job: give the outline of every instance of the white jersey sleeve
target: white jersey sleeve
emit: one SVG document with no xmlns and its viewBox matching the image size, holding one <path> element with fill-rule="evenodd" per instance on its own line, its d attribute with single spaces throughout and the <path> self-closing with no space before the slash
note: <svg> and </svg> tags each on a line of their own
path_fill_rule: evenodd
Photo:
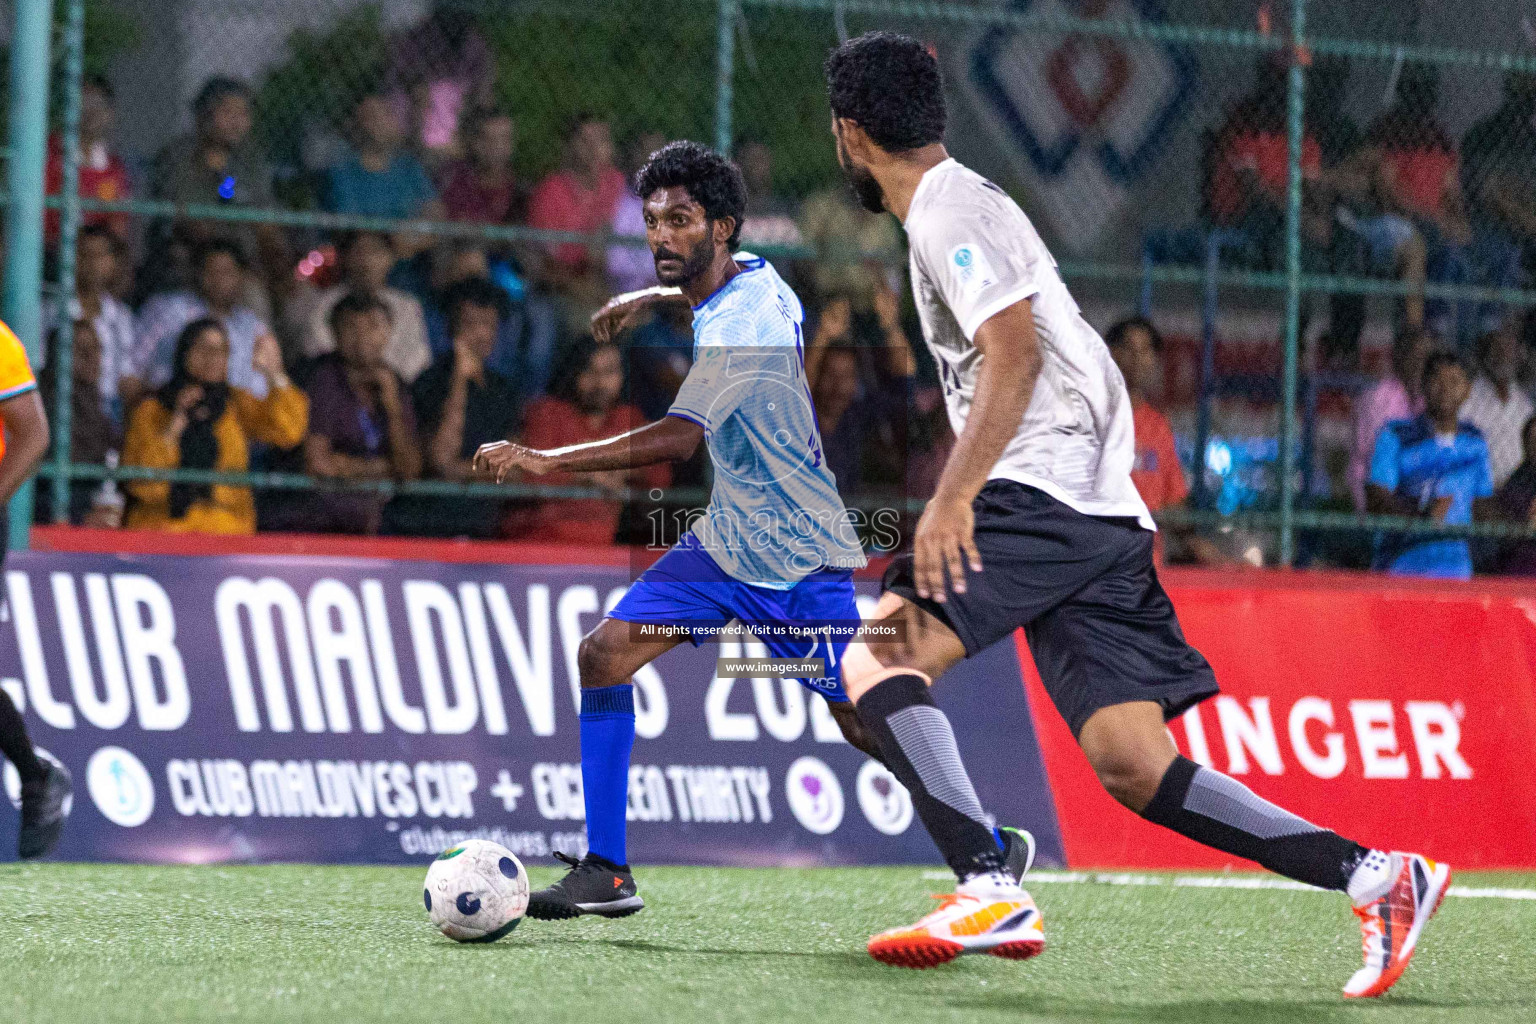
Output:
<svg viewBox="0 0 1536 1024">
<path fill-rule="evenodd" d="M 1041 290 L 1040 275 L 1056 273 L 1044 246 L 1028 244 L 1032 240 L 1005 228 L 1003 221 L 988 210 L 984 195 L 979 203 L 974 193 L 957 201 L 941 216 L 926 216 L 910 227 L 910 242 L 915 260 L 919 262 L 967 339 L 972 341 L 980 326 L 1003 309 L 1036 295 Z M 1008 203 L 1007 196 L 999 192 L 998 199 Z"/>
</svg>

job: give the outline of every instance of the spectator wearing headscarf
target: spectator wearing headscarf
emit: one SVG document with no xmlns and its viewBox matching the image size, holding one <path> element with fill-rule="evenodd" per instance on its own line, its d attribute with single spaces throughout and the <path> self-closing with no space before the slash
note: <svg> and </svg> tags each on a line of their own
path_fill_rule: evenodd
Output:
<svg viewBox="0 0 1536 1024">
<path fill-rule="evenodd" d="M 220 321 L 206 317 L 188 324 L 178 336 L 170 381 L 139 404 L 131 417 L 124 448 L 124 465 L 162 469 L 194 469 L 238 473 L 248 470 L 252 441 L 289 449 L 301 443 L 308 425 L 309 402 L 284 374 L 278 342 L 270 335 L 262 336 L 252 362 L 268 386 L 263 400 L 228 382 L 230 340 Z M 249 534 L 255 532 L 256 516 L 252 492 L 247 488 L 215 484 L 138 480 L 127 484 L 132 503 L 125 525 L 131 529 L 220 534 Z"/>
</svg>

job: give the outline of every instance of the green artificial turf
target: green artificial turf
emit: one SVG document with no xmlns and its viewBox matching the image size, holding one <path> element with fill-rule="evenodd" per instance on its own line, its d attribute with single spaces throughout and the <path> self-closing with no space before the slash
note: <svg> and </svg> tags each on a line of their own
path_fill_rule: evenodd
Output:
<svg viewBox="0 0 1536 1024">
<path fill-rule="evenodd" d="M 455 945 L 429 927 L 420 899 L 424 870 L 326 867 L 156 867 L 0 864 L 0 1021 L 144 1021 L 487 1022 L 811 1021 L 841 1024 L 863 1021 L 1243 1022 L 1508 1022 L 1536 1020 L 1536 901 L 1450 898 L 1428 930 L 1412 968 L 1387 999 L 1363 1005 L 1341 1001 L 1337 990 L 1358 964 L 1358 931 L 1342 897 L 1314 892 L 1037 883 L 1032 888 L 1044 911 L 1049 945 L 1044 955 L 1024 964 L 974 956 L 922 973 L 881 966 L 863 952 L 869 933 L 912 920 L 928 907 L 927 892 L 945 886 L 916 869 L 747 870 L 656 868 L 639 873 L 648 908 L 625 921 L 528 922 L 495 945 Z M 1536 876 L 1460 876 L 1459 885 L 1536 887 Z M 541 868 L 532 881 L 546 885 L 555 872 Z"/>
</svg>

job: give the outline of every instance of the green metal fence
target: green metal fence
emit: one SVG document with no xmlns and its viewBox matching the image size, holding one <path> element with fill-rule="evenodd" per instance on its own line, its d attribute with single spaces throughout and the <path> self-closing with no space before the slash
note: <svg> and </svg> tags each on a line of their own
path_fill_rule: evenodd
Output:
<svg viewBox="0 0 1536 1024">
<path fill-rule="evenodd" d="M 1417 290 L 1404 280 L 1309 262 L 1306 201 L 1308 149 L 1315 144 L 1309 84 L 1320 61 L 1352 61 L 1357 95 L 1385 81 L 1384 98 L 1405 67 L 1434 67 L 1456 88 L 1442 109 L 1472 101 L 1491 111 L 1502 75 L 1536 72 L 1530 29 L 1503 0 L 1460 5 L 1179 0 L 1013 0 L 937 3 L 888 0 L 596 0 L 576 5 L 530 0 L 464 0 L 456 6 L 483 39 L 494 73 L 493 101 L 519 118 L 518 170 L 531 178 L 558 161 L 560 126 L 577 111 L 601 110 L 627 135 L 644 128 L 731 145 L 745 135 L 770 145 L 786 188 L 800 196 L 838 187 L 820 78 L 821 59 L 836 40 L 878 26 L 913 32 L 940 51 L 962 112 L 951 139 L 960 151 L 997 152 L 1002 144 L 979 142 L 1003 115 L 986 111 L 980 55 L 989 52 L 1006 69 L 1011 57 L 1054 46 L 1051 84 L 1096 117 L 1123 63 L 1146 61 L 1170 74 L 1196 72 L 1182 99 L 1178 151 L 1148 157 L 1121 221 L 1096 247 L 1074 252 L 1072 224 L 1090 221 L 1096 193 L 1058 189 L 1056 226 L 1043 226 L 1073 287 L 1132 301 L 1138 292 L 1188 297 L 1201 287 L 1277 315 L 1281 328 L 1279 451 L 1274 508 L 1225 516 L 1203 511 L 1183 518 L 1276 531 L 1281 562 L 1294 560 L 1297 530 L 1366 532 L 1389 527 L 1471 536 L 1531 536 L 1521 524 L 1453 528 L 1312 509 L 1297 484 L 1306 304 L 1310 295 L 1401 299 Z M 268 224 L 310 236 L 343 229 L 391 230 L 496 243 L 574 241 L 634 245 L 637 241 L 497 225 L 349 216 L 321 212 L 304 167 L 309 148 L 337 141 L 354 98 L 392 72 L 392 7 L 348 2 L 93 0 L 12 0 L 4 315 L 36 359 L 42 355 L 43 302 L 59 302 L 53 453 L 43 471 L 62 511 L 71 480 L 143 478 L 244 483 L 257 488 L 355 487 L 395 494 L 532 496 L 540 488 L 418 482 L 349 484 L 278 474 L 221 475 L 75 464 L 70 461 L 71 319 L 63 306 L 75 292 L 75 232 L 84 214 L 122 213 L 142 224 L 175 218 L 225 224 Z M 81 96 L 84 74 L 131 65 L 141 68 L 228 70 L 258 50 L 262 57 L 243 70 L 254 90 L 255 134 L 265 158 L 285 171 L 274 205 L 191 204 L 140 197 L 118 201 L 79 198 Z M 1182 210 L 1163 194 L 1190 186 L 1197 129 L 1215 125 L 1234 104 L 1251 68 L 1267 60 L 1284 68 L 1285 186 L 1279 250 L 1268 261 L 1207 264 L 1200 255 L 1147 258 L 1141 241 Z M 1423 285 L 1429 300 L 1500 303 L 1515 312 L 1536 304 L 1536 293 L 1517 284 L 1464 282 Z M 64 186 L 47 204 L 60 218 L 51 281 L 43 281 L 43 166 L 49 130 L 57 132 Z M 150 133 L 168 140 L 183 114 L 168 84 Z M 770 247 L 768 255 L 829 260 L 850 258 L 804 243 Z M 12 545 L 23 543 L 32 500 L 24 494 L 12 505 Z M 1038 222 L 1029 178 L 1002 176 Z M 1088 145 L 1102 145 L 1115 127 L 1089 124 L 1081 132 Z M 993 88 L 1006 108 L 1007 91 L 1046 87 L 1017 79 Z M 598 493 L 565 487 L 562 496 Z"/>
</svg>

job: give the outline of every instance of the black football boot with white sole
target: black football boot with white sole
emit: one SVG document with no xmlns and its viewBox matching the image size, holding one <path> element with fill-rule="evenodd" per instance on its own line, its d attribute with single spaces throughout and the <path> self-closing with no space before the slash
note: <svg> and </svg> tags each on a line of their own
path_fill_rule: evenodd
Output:
<svg viewBox="0 0 1536 1024">
<path fill-rule="evenodd" d="M 638 895 L 636 881 L 627 865 L 618 865 L 589 853 L 580 860 L 556 851 L 554 856 L 572 868 L 563 879 L 549 887 L 531 893 L 526 916 L 540 920 L 563 920 L 585 915 L 596 915 L 608 918 L 626 917 L 644 909 L 644 900 Z"/>
<path fill-rule="evenodd" d="M 21 819 L 18 848 L 19 859 L 28 860 L 44 857 L 57 846 L 65 823 L 69 814 L 72 794 L 72 779 L 67 769 L 45 758 L 42 763 L 47 770 L 45 778 L 22 784 Z"/>
</svg>

